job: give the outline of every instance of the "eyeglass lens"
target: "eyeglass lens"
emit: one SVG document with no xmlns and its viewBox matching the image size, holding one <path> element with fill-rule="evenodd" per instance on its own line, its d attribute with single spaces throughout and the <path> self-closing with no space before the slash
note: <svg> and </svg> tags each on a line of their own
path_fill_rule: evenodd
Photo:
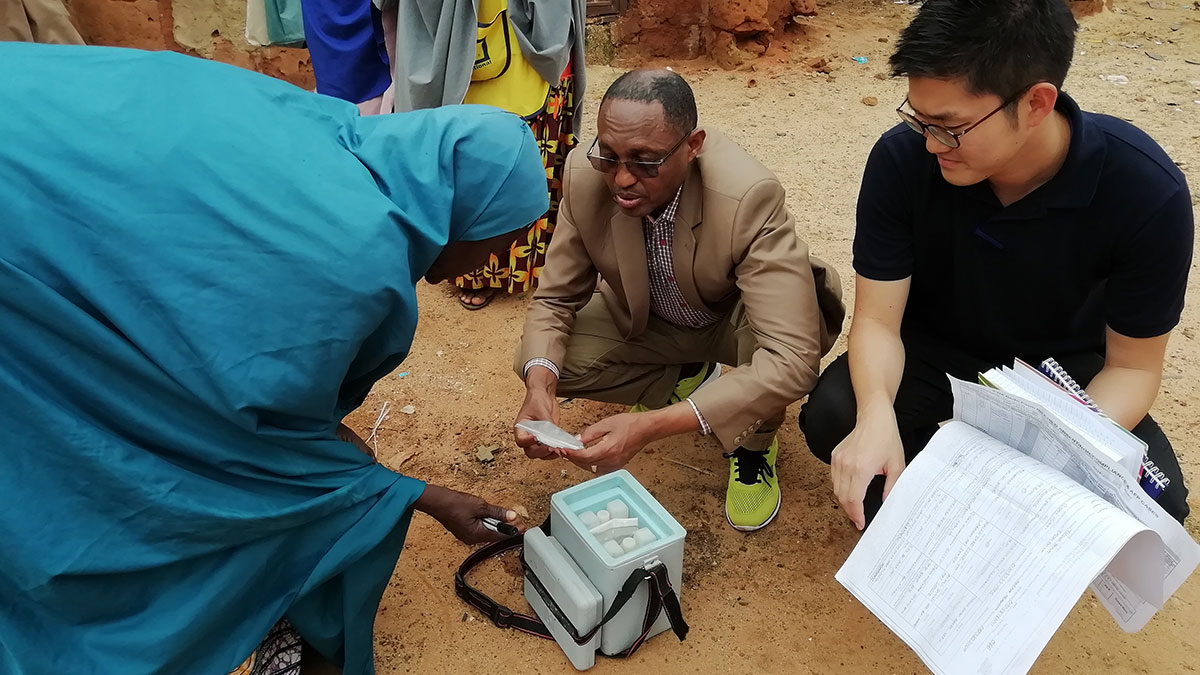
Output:
<svg viewBox="0 0 1200 675">
<path fill-rule="evenodd" d="M 904 111 L 900 110 L 898 114 L 902 120 L 914 131 L 919 134 L 923 135 L 927 132 L 938 142 L 951 148 L 956 148 L 960 145 L 958 139 L 952 135 L 949 131 L 941 127 L 934 125 L 925 125 L 910 114 Z"/>
<path fill-rule="evenodd" d="M 642 179 L 658 177 L 658 166 L 651 164 L 644 164 L 633 162 L 622 162 L 615 159 L 592 155 L 589 155 L 590 162 L 594 169 L 603 173 L 616 173 L 619 166 L 623 163 L 625 167 L 634 177 Z"/>
</svg>

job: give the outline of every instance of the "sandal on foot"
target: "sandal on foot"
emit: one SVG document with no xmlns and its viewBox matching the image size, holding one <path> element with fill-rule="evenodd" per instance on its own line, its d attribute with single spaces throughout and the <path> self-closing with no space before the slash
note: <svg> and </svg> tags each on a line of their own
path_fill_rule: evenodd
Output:
<svg viewBox="0 0 1200 675">
<path fill-rule="evenodd" d="M 477 291 L 463 289 L 457 299 L 466 310 L 475 311 L 484 308 L 493 300 L 496 294 L 496 289 L 481 289 Z M 472 300 L 478 297 L 482 297 L 483 301 L 476 305 Z"/>
</svg>

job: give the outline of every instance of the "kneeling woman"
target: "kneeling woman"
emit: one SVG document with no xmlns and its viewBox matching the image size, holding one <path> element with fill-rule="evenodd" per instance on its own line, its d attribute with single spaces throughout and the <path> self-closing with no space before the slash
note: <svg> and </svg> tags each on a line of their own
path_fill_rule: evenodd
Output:
<svg viewBox="0 0 1200 675">
<path fill-rule="evenodd" d="M 272 628 L 285 619 L 319 652 L 351 674 L 373 672 L 372 631 L 379 600 L 396 564 L 413 509 L 425 510 L 465 542 L 488 539 L 480 518 L 516 516 L 473 497 L 394 473 L 337 436 L 342 417 L 361 404 L 374 383 L 401 363 L 410 348 L 417 319 L 415 284 L 455 278 L 547 210 L 544 168 L 529 129 L 519 118 L 493 109 L 469 106 L 361 119 L 354 106 L 239 69 L 179 55 L 88 47 L 0 44 L 0 129 L 0 439 L 0 673 L 227 673 L 244 664 Z"/>
</svg>

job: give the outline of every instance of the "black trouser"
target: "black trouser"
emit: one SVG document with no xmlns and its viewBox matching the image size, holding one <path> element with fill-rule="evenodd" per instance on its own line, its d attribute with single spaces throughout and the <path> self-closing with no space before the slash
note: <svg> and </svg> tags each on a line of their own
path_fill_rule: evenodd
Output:
<svg viewBox="0 0 1200 675">
<path fill-rule="evenodd" d="M 947 373 L 957 378 L 974 382 L 979 374 L 999 365 L 1011 365 L 1011 358 L 1001 363 L 981 360 L 949 345 L 943 341 L 931 338 L 915 338 L 905 335 L 906 360 L 894 407 L 907 464 L 923 449 L 938 428 L 938 424 L 952 417 L 953 400 Z M 843 354 L 826 369 L 799 414 L 799 425 L 813 454 L 823 462 L 830 463 L 832 450 L 856 427 L 856 401 L 849 373 L 847 354 Z M 1132 431 L 1147 444 L 1149 457 L 1170 480 L 1169 486 L 1157 500 L 1165 511 L 1181 522 L 1188 514 L 1187 495 L 1178 461 L 1169 441 L 1154 420 L 1148 414 Z M 1089 352 L 1056 356 L 1056 361 L 1084 387 L 1102 368 L 1105 359 L 1097 352 Z M 869 523 L 881 506 L 884 476 L 877 476 L 868 488 L 864 502 L 864 510 Z"/>
</svg>

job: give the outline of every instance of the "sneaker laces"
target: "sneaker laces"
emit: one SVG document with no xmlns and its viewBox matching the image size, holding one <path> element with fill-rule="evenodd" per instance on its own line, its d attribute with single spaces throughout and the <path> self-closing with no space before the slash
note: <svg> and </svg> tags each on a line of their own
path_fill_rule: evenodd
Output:
<svg viewBox="0 0 1200 675">
<path fill-rule="evenodd" d="M 774 477 L 774 470 L 766 458 L 770 450 L 754 451 L 743 448 L 739 448 L 729 453 L 725 453 L 721 456 L 728 459 L 732 458 L 735 462 L 736 481 L 746 485 L 755 485 L 761 480 L 769 485 L 769 479 Z"/>
</svg>

